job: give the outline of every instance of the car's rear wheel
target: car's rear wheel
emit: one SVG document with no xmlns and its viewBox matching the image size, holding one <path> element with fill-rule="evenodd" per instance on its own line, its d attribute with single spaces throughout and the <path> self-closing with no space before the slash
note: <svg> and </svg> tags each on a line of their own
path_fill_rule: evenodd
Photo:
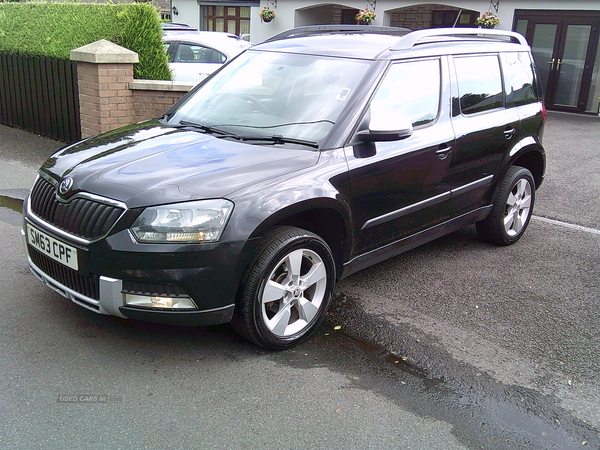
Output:
<svg viewBox="0 0 600 450">
<path fill-rule="evenodd" d="M 232 324 L 244 336 L 260 346 L 271 349 L 284 349 L 300 343 L 315 331 L 324 318 L 330 302 L 335 283 L 335 267 L 332 253 L 327 244 L 317 235 L 295 227 L 278 227 L 265 236 L 249 266 L 245 279 L 240 308 Z"/>
<path fill-rule="evenodd" d="M 487 218 L 476 224 L 477 230 L 482 238 L 500 245 L 510 245 L 519 240 L 524 233 L 530 221 L 535 201 L 535 182 L 531 173 L 528 169 L 513 165 L 507 172 L 499 186 L 497 195 L 491 211 Z"/>
</svg>

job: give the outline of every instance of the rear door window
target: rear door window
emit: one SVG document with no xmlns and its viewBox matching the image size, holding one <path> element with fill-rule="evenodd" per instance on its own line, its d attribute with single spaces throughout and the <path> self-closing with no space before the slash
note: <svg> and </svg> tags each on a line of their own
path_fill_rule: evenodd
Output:
<svg viewBox="0 0 600 450">
<path fill-rule="evenodd" d="M 201 44 L 195 44 L 180 42 L 173 62 L 198 63 L 216 63 L 223 64 L 226 60 L 226 56 L 220 52 L 212 48 L 200 45 Z"/>
<path fill-rule="evenodd" d="M 497 55 L 472 55 L 474 56 L 455 57 L 454 61 L 458 83 L 460 109 L 463 114 L 468 115 L 503 107 L 503 88 L 499 60 Z"/>
</svg>

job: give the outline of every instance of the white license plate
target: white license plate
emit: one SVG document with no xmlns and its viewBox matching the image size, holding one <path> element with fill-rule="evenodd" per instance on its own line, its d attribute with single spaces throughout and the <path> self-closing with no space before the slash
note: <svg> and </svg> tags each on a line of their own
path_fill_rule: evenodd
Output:
<svg viewBox="0 0 600 450">
<path fill-rule="evenodd" d="M 52 259 L 74 270 L 78 270 L 78 252 L 77 248 L 64 243 L 54 238 L 32 226 L 27 224 L 27 243 Z"/>
</svg>

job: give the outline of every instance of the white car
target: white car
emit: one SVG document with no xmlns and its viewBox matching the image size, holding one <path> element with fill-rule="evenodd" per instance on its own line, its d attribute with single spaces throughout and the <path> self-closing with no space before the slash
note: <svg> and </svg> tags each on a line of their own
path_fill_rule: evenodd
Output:
<svg viewBox="0 0 600 450">
<path fill-rule="evenodd" d="M 169 65 L 173 74 L 173 81 L 184 81 L 199 82 L 218 69 L 223 64 L 240 53 L 252 44 L 232 34 L 221 32 L 200 31 L 186 34 L 163 35 L 163 40 L 169 59 Z"/>
</svg>

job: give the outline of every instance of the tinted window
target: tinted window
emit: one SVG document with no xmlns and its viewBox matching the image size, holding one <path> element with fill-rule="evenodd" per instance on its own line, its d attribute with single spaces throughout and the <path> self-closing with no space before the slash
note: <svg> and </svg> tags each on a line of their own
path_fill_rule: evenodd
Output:
<svg viewBox="0 0 600 450">
<path fill-rule="evenodd" d="M 477 55 L 479 56 L 459 57 L 454 59 L 459 88 L 460 102 L 460 107 L 463 114 L 471 114 L 496 108 L 503 106 L 503 96 L 502 81 L 498 57 L 495 55 Z"/>
<path fill-rule="evenodd" d="M 507 97 L 507 106 L 517 106 L 536 102 L 538 101 L 535 84 L 535 79 L 532 62 L 529 53 L 525 52 L 515 53 L 511 52 L 503 54 L 503 64 Z"/>
<path fill-rule="evenodd" d="M 410 119 L 414 126 L 422 125 L 434 121 L 438 114 L 440 95 L 440 65 L 439 60 L 430 60 L 413 61 L 394 64 L 385 77 L 371 105 L 371 115 L 403 115 Z"/>
<path fill-rule="evenodd" d="M 196 44 L 182 43 L 179 44 L 173 63 L 174 62 L 203 63 L 224 63 L 226 60 L 226 56 L 214 49 Z"/>
</svg>

